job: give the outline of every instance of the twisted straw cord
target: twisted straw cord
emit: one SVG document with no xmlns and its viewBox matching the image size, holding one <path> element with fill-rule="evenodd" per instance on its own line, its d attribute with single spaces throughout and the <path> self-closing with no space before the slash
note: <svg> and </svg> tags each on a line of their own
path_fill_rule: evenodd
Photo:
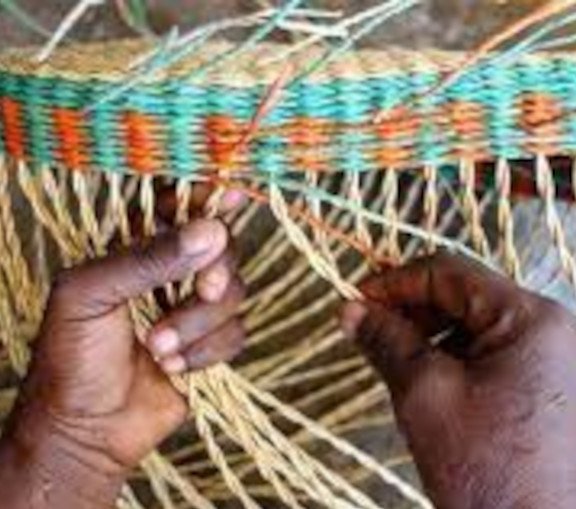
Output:
<svg viewBox="0 0 576 509">
<path fill-rule="evenodd" d="M 33 243 L 35 250 L 33 257 L 33 267 L 32 271 L 34 275 L 35 282 L 37 289 L 37 293 L 35 296 L 36 306 L 41 307 L 41 303 L 45 302 L 50 290 L 50 283 L 51 279 L 50 272 L 50 268 L 47 256 L 47 241 L 44 227 L 41 223 L 37 222 L 34 224 Z"/>
<path fill-rule="evenodd" d="M 399 243 L 399 234 L 397 226 L 398 220 L 397 204 L 398 196 L 398 176 L 396 169 L 391 168 L 386 171 L 383 183 L 382 193 L 386 196 L 384 207 L 383 216 L 389 224 L 386 238 L 387 240 L 385 251 L 391 260 L 399 261 L 401 254 Z"/>
<path fill-rule="evenodd" d="M 496 185 L 498 192 L 498 224 L 500 232 L 501 242 L 501 247 L 503 254 L 505 268 L 508 274 L 514 278 L 517 282 L 521 282 L 522 277 L 519 256 L 514 241 L 514 219 L 510 202 L 511 184 L 511 172 L 509 164 L 505 159 L 501 158 L 496 162 Z"/>
<path fill-rule="evenodd" d="M 544 202 L 546 223 L 557 249 L 562 267 L 566 273 L 574 287 L 576 287 L 576 264 L 573 256 L 568 247 L 565 232 L 557 211 L 555 204 L 555 185 L 553 179 L 551 167 L 545 154 L 539 154 L 536 159 L 536 182 L 538 190 Z"/>
<path fill-rule="evenodd" d="M 313 230 L 313 236 L 314 242 L 318 248 L 319 252 L 324 256 L 328 263 L 337 268 L 337 264 L 334 255 L 331 250 L 330 245 L 330 240 L 328 235 L 325 231 L 317 230 Z M 321 201 L 316 197 L 310 195 L 307 199 L 314 218 L 321 222 L 323 221 L 322 208 Z M 318 174 L 314 172 L 306 172 L 306 177 L 308 185 L 312 188 L 318 187 Z"/>
<path fill-rule="evenodd" d="M 82 253 L 75 243 L 69 239 L 67 229 L 63 227 L 51 213 L 45 204 L 40 192 L 37 179 L 32 176 L 29 169 L 26 164 L 22 163 L 17 170 L 18 180 L 20 188 L 30 204 L 37 219 L 48 231 L 60 249 L 63 260 L 65 266 L 70 266 L 73 260 L 77 260 L 82 258 Z"/>
<path fill-rule="evenodd" d="M 286 253 L 286 248 L 289 244 L 289 240 L 283 230 L 279 228 L 269 238 L 256 255 L 250 260 L 248 260 L 243 270 L 243 276 L 248 284 L 262 276 Z M 339 182 L 333 183 L 328 177 L 320 182 L 320 189 L 324 189 L 334 184 L 335 185 L 334 192 L 340 194 L 343 185 Z M 339 217 L 347 216 L 337 209 L 333 209 L 328 214 L 326 220 L 331 226 Z M 303 204 L 304 200 L 300 195 L 295 199 L 295 205 L 299 206 Z M 297 222 L 301 221 L 298 218 Z M 258 302 L 254 301 L 255 305 Z"/>
<path fill-rule="evenodd" d="M 62 173 L 62 181 L 58 182 L 52 170 L 47 169 L 39 173 L 39 182 L 44 188 L 46 195 L 50 197 L 49 205 L 54 211 L 56 219 L 68 236 L 70 240 L 81 253 L 82 247 L 86 245 L 86 233 L 77 228 L 71 215 L 72 208 L 68 206 L 67 187 L 66 179 L 67 173 Z"/>
<path fill-rule="evenodd" d="M 97 256 L 104 256 L 106 252 L 106 240 L 100 231 L 100 227 L 94 210 L 95 206 L 94 200 L 90 199 L 88 189 L 87 176 L 78 172 L 72 172 L 72 186 L 78 200 L 80 217 L 83 229 L 87 234 L 93 246 L 94 251 Z"/>
<path fill-rule="evenodd" d="M 475 250 L 479 252 L 485 259 L 490 259 L 490 249 L 483 226 L 477 198 L 476 199 L 475 165 L 474 161 L 467 159 L 462 159 L 460 163 L 460 177 L 463 187 L 463 212 L 464 218 L 467 222 L 470 229 L 472 244 Z"/>
<path fill-rule="evenodd" d="M 429 232 L 429 237 L 426 248 L 428 253 L 433 253 L 436 248 L 433 238 L 433 236 L 438 218 L 439 199 L 437 186 L 438 176 L 438 168 L 434 165 L 429 164 L 424 167 L 423 173 L 425 184 L 423 208 L 424 214 L 424 223 L 426 231 Z"/>
<path fill-rule="evenodd" d="M 302 344 L 298 344 L 292 351 L 292 358 L 284 358 L 284 362 L 279 363 L 276 368 L 271 370 L 264 375 L 256 379 L 260 385 L 279 378 L 293 370 L 297 367 L 305 364 L 317 356 L 328 351 L 333 348 L 344 339 L 342 333 L 336 329 L 333 333 L 326 336 L 317 342 L 307 341 Z M 299 351 L 298 355 L 293 354 Z"/>
<path fill-rule="evenodd" d="M 354 488 L 345 480 L 328 469 L 316 460 L 287 440 L 271 423 L 269 419 L 261 411 L 254 413 L 254 407 L 248 404 L 249 400 L 244 389 L 240 392 L 231 370 L 227 370 L 228 376 L 226 380 L 229 390 L 234 392 L 239 400 L 244 401 L 244 405 L 240 408 L 245 408 L 247 412 L 251 413 L 251 421 L 261 426 L 264 434 L 272 443 L 278 451 L 283 451 L 292 463 L 290 472 L 296 471 L 302 474 L 305 481 L 303 485 L 306 489 L 308 496 L 330 507 L 338 507 L 347 508 L 364 507 L 372 509 L 378 509 L 370 499 Z M 352 505 L 341 499 L 316 477 L 318 474 L 349 497 L 355 505 Z"/>
<path fill-rule="evenodd" d="M 272 318 L 298 298 L 310 287 L 315 283 L 315 274 L 309 271 L 309 265 L 306 257 L 301 257 L 293 264 L 286 275 L 253 295 L 248 305 L 249 308 L 252 302 L 258 302 L 249 313 L 247 324 L 251 328 L 256 328 Z M 342 231 L 346 231 L 352 222 L 352 216 L 345 214 L 338 214 L 339 210 L 334 208 L 327 218 L 327 223 Z M 333 238 L 329 244 L 336 244 L 333 252 L 333 261 L 338 262 L 349 250 L 349 246 L 342 244 L 337 245 Z M 372 202 L 370 208 L 372 210 L 378 210 L 384 198 L 378 195 Z M 367 184 L 365 194 L 371 188 Z M 290 287 L 293 282 L 298 283 Z M 273 299 L 273 305 L 269 304 Z"/>
<path fill-rule="evenodd" d="M 361 210 L 364 208 L 363 201 L 363 194 L 361 190 L 361 177 L 358 171 L 353 171 L 347 176 L 349 180 L 348 187 L 348 191 L 351 201 L 357 208 L 357 210 Z M 365 218 L 360 214 L 358 213 L 354 215 L 355 233 L 358 239 L 359 240 L 370 249 L 373 247 L 373 241 Z"/>
<path fill-rule="evenodd" d="M 277 229 L 254 258 L 248 261 L 245 267 L 243 267 L 242 274 L 245 281 L 249 284 L 261 277 L 285 254 L 286 247 L 290 244 L 285 232 L 281 229 Z M 298 197 L 295 204 L 300 205 L 304 202 L 304 198 Z M 299 224 L 303 224 L 301 220 L 295 220 Z M 330 213 L 328 220 L 333 219 Z"/>
<path fill-rule="evenodd" d="M 318 417 L 318 424 L 328 428 L 347 418 L 356 417 L 368 408 L 385 399 L 386 392 L 380 383 L 368 390 L 358 394 L 351 400 L 341 404 L 331 410 L 326 414 Z M 348 377 L 319 391 L 303 396 L 292 403 L 295 408 L 302 409 L 319 403 L 322 399 L 326 399 L 342 391 L 346 390 L 360 382 L 373 378 L 373 372 L 370 367 L 365 367 Z M 316 439 L 306 428 L 302 428 L 296 433 L 290 436 L 290 441 L 297 445 Z M 239 477 L 244 477 L 254 470 L 254 465 L 250 464 L 236 470 Z M 269 417 L 281 415 L 275 410 Z"/>
<path fill-rule="evenodd" d="M 280 319 L 269 327 L 259 331 L 251 337 L 251 343 L 255 344 L 265 341 L 270 338 L 287 330 L 292 326 L 300 321 L 324 310 L 330 305 L 337 301 L 339 297 L 338 292 L 332 289 L 314 302 L 309 304 L 306 308 L 298 310 L 290 316 Z M 364 261 L 348 275 L 348 280 L 355 284 L 368 273 L 368 264 Z M 407 210 L 414 204 L 419 194 L 420 188 L 420 182 L 410 189 L 405 201 L 405 206 Z M 389 239 L 384 236 L 377 247 L 377 253 L 389 246 Z"/>
<path fill-rule="evenodd" d="M 212 377 L 206 380 L 209 389 L 213 391 L 212 397 L 216 398 L 221 406 L 226 407 L 233 405 L 234 412 L 228 414 L 226 419 L 230 424 L 219 423 L 221 428 L 226 429 L 228 436 L 237 436 L 237 441 L 242 444 L 257 466 L 262 477 L 273 485 L 281 499 L 290 507 L 300 508 L 301 507 L 291 489 L 286 486 L 279 474 L 283 474 L 292 486 L 301 486 L 301 481 L 298 476 L 294 476 L 281 456 L 281 452 L 268 442 L 253 423 L 257 423 L 263 419 L 254 410 L 253 402 L 248 400 L 245 395 L 234 392 L 225 385 L 225 376 L 221 376 L 216 379 Z M 238 479 L 242 478 L 235 469 Z M 206 391 L 206 382 L 202 386 Z"/>
<path fill-rule="evenodd" d="M 377 474 L 383 481 L 397 489 L 402 495 L 422 508 L 433 509 L 429 501 L 414 488 L 391 471 L 381 466 L 378 462 L 349 443 L 331 434 L 315 422 L 309 419 L 294 409 L 282 403 L 271 394 L 261 391 L 234 373 L 230 372 L 236 385 L 237 384 L 263 404 L 271 408 L 277 409 L 282 415 L 286 416 L 289 420 L 306 428 L 317 437 L 331 444 L 337 450 L 353 458 L 366 468 Z"/>
<path fill-rule="evenodd" d="M 256 380 L 261 383 L 270 377 L 275 378 L 278 374 L 276 370 L 279 368 L 284 371 L 283 366 L 287 363 L 291 364 L 286 372 L 290 372 L 294 368 L 293 363 L 296 362 L 300 363 L 302 351 L 306 346 L 314 345 L 318 342 L 323 340 L 327 335 L 337 327 L 335 320 L 331 320 L 322 324 L 311 330 L 306 335 L 305 344 L 298 342 L 294 345 L 289 346 L 271 354 L 264 359 L 253 362 L 241 367 L 239 371 L 246 377 L 252 380 Z M 252 345 L 249 337 L 248 342 L 248 353 Z"/>
<path fill-rule="evenodd" d="M 121 509 L 145 509 L 139 501 L 131 488 L 128 484 L 125 484 L 122 489 L 121 498 L 118 502 L 118 507 Z"/>
<path fill-rule="evenodd" d="M 158 467 L 151 460 L 147 458 L 140 465 L 143 471 L 146 472 L 150 485 L 155 496 L 165 509 L 177 509 L 172 499 L 168 485 L 161 471 L 159 472 Z"/>
<path fill-rule="evenodd" d="M 315 250 L 306 236 L 290 216 L 283 197 L 278 187 L 274 184 L 270 184 L 270 207 L 276 217 L 285 229 L 287 235 L 292 241 L 306 256 L 310 263 L 318 272 L 323 277 L 332 283 L 343 296 L 352 299 L 360 299 L 363 297 L 358 290 L 343 279 L 339 273 L 338 269 L 333 265 L 323 256 Z"/>
<path fill-rule="evenodd" d="M 295 497 L 286 487 L 276 472 L 281 473 L 291 485 L 297 487 L 310 497 L 324 503 L 331 501 L 338 503 L 334 496 L 320 481 L 303 457 L 295 466 L 292 456 L 296 453 L 292 444 L 281 443 L 278 439 L 278 431 L 270 425 L 266 416 L 261 413 L 245 395 L 226 383 L 226 376 L 221 376 L 217 381 L 212 378 L 209 382 L 213 386 L 217 383 L 219 387 L 212 387 L 214 397 L 220 400 L 220 405 L 230 405 L 233 400 L 235 411 L 228 416 L 230 423 L 228 430 L 228 436 L 237 436 L 237 442 L 242 443 L 253 459 L 258 470 L 264 479 L 271 481 L 273 485 L 279 485 L 281 489 L 280 494 L 287 503 L 300 507 Z M 240 472 L 235 468 L 236 475 L 241 479 Z"/>
<path fill-rule="evenodd" d="M 218 445 L 216 441 L 211 427 L 208 421 L 208 417 L 203 399 L 198 390 L 194 381 L 194 377 L 190 376 L 189 378 L 187 391 L 189 406 L 194 409 L 194 418 L 199 435 L 204 439 L 207 451 L 215 466 L 218 468 L 226 483 L 234 495 L 236 495 L 246 509 L 260 509 L 260 507 L 248 493 L 245 488 L 229 466 L 222 450 Z"/>
<path fill-rule="evenodd" d="M 111 174 L 106 176 L 108 180 L 109 191 L 108 196 L 107 218 L 112 218 L 105 223 L 110 225 L 107 239 L 111 239 L 115 231 L 118 231 L 123 245 L 128 245 L 130 241 L 130 228 L 128 215 L 126 205 L 133 196 L 129 191 L 125 196 L 122 191 L 123 176 L 115 174 Z M 136 191 L 136 185 L 134 185 L 132 191 L 134 194 Z M 134 178 L 131 182 L 137 182 Z"/>
<path fill-rule="evenodd" d="M 32 280 L 29 268 L 23 253 L 21 241 L 16 229 L 14 215 L 12 209 L 12 199 L 9 188 L 9 170 L 6 165 L 5 158 L 1 156 L 0 161 L 0 233 L 1 251 L 0 264 L 4 269 L 4 273 L 17 307 L 18 314 L 31 321 L 37 321 L 41 311 L 35 298 L 38 291 L 37 285 Z"/>
<path fill-rule="evenodd" d="M 0 276 L 0 340 L 7 350 L 9 359 L 12 367 L 19 376 L 24 376 L 29 361 L 30 355 L 29 349 L 25 341 L 19 340 L 18 326 L 14 318 L 14 313 L 10 301 L 8 290 L 6 286 L 5 278 Z"/>
<path fill-rule="evenodd" d="M 160 454 L 155 451 L 145 460 L 150 473 L 154 475 L 162 477 L 166 482 L 178 490 L 185 500 L 197 509 L 216 509 L 213 503 L 204 496 L 195 488 L 193 484 L 187 481 L 175 467 Z"/>
<path fill-rule="evenodd" d="M 307 258 L 303 256 L 295 263 L 290 271 L 282 278 L 256 294 L 252 299 L 260 299 L 264 303 L 254 308 L 248 315 L 247 324 L 250 328 L 256 328 L 266 321 L 271 319 L 302 295 L 315 281 L 314 273 L 309 273 L 304 278 L 300 277 L 308 267 Z M 339 216 L 334 216 L 334 220 L 337 220 L 336 227 L 343 230 L 349 226 L 352 220 L 349 215 L 344 214 Z M 348 246 L 342 244 L 337 246 L 334 252 L 337 260 L 349 250 Z M 386 198 L 383 194 L 374 199 L 371 205 L 371 209 L 377 210 Z M 413 205 L 414 192 L 409 192 L 409 197 L 400 214 L 405 215 L 407 209 Z M 282 294 L 281 298 L 276 300 L 268 309 L 263 309 L 269 300 L 279 294 Z M 287 287 L 293 280 L 298 280 L 298 284 L 289 289 Z M 362 266 L 367 268 L 367 264 L 363 261 Z M 334 291 L 334 300 L 338 297 Z M 329 219 L 331 225 L 332 218 L 330 214 Z M 370 186 L 366 185 L 366 193 Z M 254 338 L 253 343 L 259 342 Z M 331 212 L 337 212 L 337 208 Z M 326 305 L 330 304 L 327 299 Z"/>
<path fill-rule="evenodd" d="M 369 389 L 357 395 L 351 400 L 337 406 L 324 415 L 318 418 L 318 424 L 326 428 L 331 428 L 333 434 L 339 434 L 336 429 L 339 422 L 344 422 L 348 419 L 353 418 L 357 424 L 361 424 L 363 420 L 357 420 L 358 415 L 364 414 L 367 410 L 384 401 L 387 399 L 387 393 L 381 384 L 376 384 Z M 369 368 L 365 368 L 353 376 L 348 378 L 337 384 L 338 390 L 344 390 L 363 380 L 373 377 L 373 371 Z M 295 444 L 303 445 L 314 440 L 318 440 L 318 437 L 314 436 L 305 428 L 302 428 L 289 437 L 291 442 Z M 313 393 L 293 403 L 295 408 L 302 408 L 309 404 L 316 404 L 316 394 Z M 251 464 L 245 464 L 244 466 L 235 468 L 240 477 L 244 477 L 250 474 L 255 467 Z M 393 416 L 391 412 L 386 417 L 393 422 Z"/>
<path fill-rule="evenodd" d="M 249 205 L 244 208 L 243 212 L 240 216 L 236 218 L 231 227 L 231 231 L 232 237 L 238 237 L 242 232 L 246 230 L 249 223 L 254 219 L 257 214 L 261 209 L 261 204 L 252 201 Z M 267 239 L 267 243 L 270 241 Z"/>
<path fill-rule="evenodd" d="M 335 362 L 330 365 L 310 369 L 303 373 L 300 372 L 293 375 L 275 379 L 268 382 L 259 382 L 258 385 L 265 390 L 276 390 L 293 386 L 297 386 L 309 382 L 316 382 L 319 380 L 329 379 L 337 375 L 342 375 L 358 369 L 365 364 L 365 360 L 359 356 L 354 357 L 341 360 Z"/>
</svg>

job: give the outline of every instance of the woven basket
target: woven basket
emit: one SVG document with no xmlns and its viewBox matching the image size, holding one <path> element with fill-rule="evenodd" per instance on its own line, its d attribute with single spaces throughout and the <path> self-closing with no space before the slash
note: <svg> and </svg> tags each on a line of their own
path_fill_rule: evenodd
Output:
<svg viewBox="0 0 576 509">
<path fill-rule="evenodd" d="M 121 41 L 59 49 L 46 64 L 33 63 L 35 49 L 10 51 L 0 55 L 0 336 L 8 354 L 3 367 L 23 374 L 28 360 L 28 345 L 38 328 L 53 271 L 105 253 L 113 237 L 130 238 L 127 207 L 141 207 L 152 235 L 155 185 L 175 186 L 184 221 L 193 183 L 206 181 L 243 190 L 255 203 L 229 219 L 234 233 L 241 237 L 245 262 L 242 272 L 251 290 L 244 308 L 250 346 L 234 370 L 221 366 L 179 381 L 192 406 L 191 425 L 165 452 L 152 454 L 135 476 L 149 478 L 149 494 L 136 493 L 127 485 L 119 506 L 139 508 L 137 497 L 152 496 L 166 508 L 181 501 L 185 506 L 208 508 L 221 499 L 240 501 L 245 507 L 308 506 L 378 508 L 396 494 L 418 507 L 431 506 L 396 467 L 409 461 L 403 452 L 376 451 L 377 460 L 356 445 L 354 431 L 376 429 L 394 436 L 386 392 L 362 360 L 343 342 L 333 315 L 341 294 L 353 298 L 357 281 L 369 272 L 369 263 L 377 259 L 398 262 L 441 245 L 501 268 L 520 281 L 530 277 L 534 254 L 543 246 L 554 246 L 551 262 L 562 269 L 568 282 L 576 283 L 576 267 L 560 213 L 570 205 L 574 180 L 564 161 L 551 164 L 552 155 L 570 157 L 576 143 L 576 121 L 570 113 L 576 105 L 576 59 L 570 54 L 526 57 L 505 68 L 481 66 L 438 94 L 426 93 L 466 56 L 434 51 L 416 53 L 399 49 L 353 52 L 308 78 L 305 72 L 287 83 L 281 99 L 252 133 L 254 114 L 282 70 L 278 64 L 260 65 L 286 48 L 264 43 L 228 62 L 224 71 L 207 65 L 234 47 L 226 42 L 210 44 L 185 61 L 145 79 L 125 71 L 146 46 L 141 42 Z M 534 218 L 530 208 L 536 199 L 545 212 L 531 225 L 534 242 L 525 244 L 514 233 L 518 214 Z M 148 302 L 136 324 L 142 335 L 159 315 L 158 307 Z M 291 64 L 303 72 L 317 56 L 313 50 Z M 2 394 L 9 400 L 13 393 L 9 383 Z M 515 201 L 522 199 L 524 207 L 514 214 Z M 393 487 L 382 495 L 376 484 Z"/>
</svg>

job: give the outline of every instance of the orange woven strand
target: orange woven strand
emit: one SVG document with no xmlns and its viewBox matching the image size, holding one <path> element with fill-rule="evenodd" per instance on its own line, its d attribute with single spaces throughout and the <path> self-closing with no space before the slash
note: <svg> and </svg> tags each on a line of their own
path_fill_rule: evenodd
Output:
<svg viewBox="0 0 576 509">
<path fill-rule="evenodd" d="M 72 169 L 80 169 L 84 168 L 89 164 L 90 160 L 87 150 L 88 140 L 85 130 L 85 120 L 83 112 L 76 110 L 61 108 L 55 108 L 52 113 L 54 129 L 58 145 L 55 150 L 56 158 L 67 166 Z"/>
<path fill-rule="evenodd" d="M 138 112 L 132 111 L 127 111 L 121 116 L 121 121 L 124 131 L 126 162 L 128 166 L 133 168 L 138 172 L 144 174 L 153 173 L 161 168 L 161 144 L 158 140 L 157 132 L 159 131 L 159 126 L 155 117 Z"/>
<path fill-rule="evenodd" d="M 331 138 L 329 132 L 330 122 L 326 120 L 307 117 L 299 117 L 294 119 L 288 127 L 288 133 L 287 137 L 290 143 L 289 153 L 292 154 L 291 160 L 295 168 L 316 172 L 325 172 L 330 170 L 327 157 L 320 149 L 329 145 Z"/>
<path fill-rule="evenodd" d="M 384 146 L 376 151 L 375 157 L 379 166 L 383 168 L 394 168 L 402 165 L 408 162 L 413 155 L 413 148 L 409 142 L 416 137 L 422 123 L 422 119 L 413 111 L 405 107 L 401 106 L 390 111 L 388 116 L 372 127 L 380 139 L 384 142 Z"/>
<path fill-rule="evenodd" d="M 23 123 L 22 106 L 19 102 L 7 97 L 2 97 L 0 100 L 0 112 L 4 129 L 4 140 L 6 149 L 9 154 L 18 159 L 23 160 L 26 156 Z"/>
<path fill-rule="evenodd" d="M 562 108 L 558 101 L 551 95 L 543 93 L 534 92 L 523 94 L 520 103 L 520 127 L 532 137 L 543 140 L 536 143 L 528 143 L 527 148 L 532 153 L 537 153 L 554 154 L 558 148 L 555 144 L 547 140 L 558 138 L 562 132 L 562 126 L 560 121 L 563 116 Z"/>
<path fill-rule="evenodd" d="M 354 249 L 364 256 L 374 267 L 385 265 L 393 266 L 398 264 L 391 259 L 380 255 L 376 252 L 375 248 L 358 239 L 355 235 L 348 235 L 319 218 L 315 216 L 298 204 L 292 203 L 288 203 L 287 207 L 291 217 L 294 219 L 301 219 L 309 226 L 329 235 Z M 250 198 L 260 203 L 269 204 L 270 200 L 269 196 L 255 187 L 246 185 L 238 181 L 231 181 L 211 174 L 207 179 L 215 186 L 225 186 L 226 188 L 238 190 Z"/>
<path fill-rule="evenodd" d="M 448 125 L 452 127 L 460 143 L 454 152 L 455 160 L 470 159 L 479 161 L 488 158 L 488 152 L 485 146 L 482 148 L 477 144 L 485 139 L 485 111 L 482 105 L 471 101 L 455 101 L 446 105 L 446 114 L 448 121 Z"/>
<path fill-rule="evenodd" d="M 204 130 L 208 157 L 213 166 L 217 169 L 218 173 L 222 172 L 228 174 L 241 168 L 239 164 L 247 155 L 247 146 L 239 144 L 246 134 L 246 128 L 243 123 L 227 115 L 213 115 L 207 117 L 204 123 Z"/>
</svg>

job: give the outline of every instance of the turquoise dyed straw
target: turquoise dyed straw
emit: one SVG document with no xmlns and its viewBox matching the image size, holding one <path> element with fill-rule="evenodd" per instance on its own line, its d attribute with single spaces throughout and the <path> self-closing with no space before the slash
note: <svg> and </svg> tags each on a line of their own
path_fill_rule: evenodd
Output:
<svg viewBox="0 0 576 509">
<path fill-rule="evenodd" d="M 267 186 L 276 185 L 284 189 L 302 194 L 308 197 L 314 198 L 351 213 L 359 215 L 375 224 L 379 224 L 386 227 L 394 227 L 400 232 L 425 241 L 432 240 L 437 245 L 445 248 L 453 252 L 458 252 L 468 257 L 477 261 L 483 265 L 494 269 L 494 266 L 480 255 L 471 249 L 440 235 L 428 232 L 411 224 L 399 221 L 391 221 L 381 215 L 367 209 L 338 195 L 334 195 L 320 188 L 311 188 L 304 185 L 302 183 L 287 179 L 274 177 L 273 179 L 253 175 L 249 178 Z"/>
<path fill-rule="evenodd" d="M 528 52 L 541 50 L 545 48 L 546 42 L 541 45 L 537 45 L 539 41 L 554 31 L 576 22 L 576 12 L 559 19 L 550 21 L 531 34 L 527 36 L 514 46 L 495 57 L 484 61 L 485 64 L 496 66 L 502 66 L 507 64 L 514 59 L 516 59 Z"/>
<path fill-rule="evenodd" d="M 351 49 L 354 44 L 391 18 L 411 8 L 420 3 L 420 0 L 399 0 L 391 4 L 389 8 L 373 19 L 368 21 L 358 30 L 348 38 L 340 45 L 328 51 L 325 55 L 308 66 L 296 79 L 293 83 L 298 83 L 310 75 L 324 67 L 338 58 Z"/>
<path fill-rule="evenodd" d="M 252 48 L 269 35 L 277 26 L 281 22 L 287 18 L 304 0 L 290 0 L 284 4 L 274 16 L 266 23 L 253 32 L 244 42 L 234 49 L 219 55 L 213 60 L 207 64 L 195 70 L 186 77 L 189 79 L 201 79 L 210 71 L 217 66 L 227 62 Z"/>
<path fill-rule="evenodd" d="M 164 56 L 178 36 L 178 28 L 174 27 L 163 41 L 151 58 L 142 66 L 138 69 L 136 73 L 129 78 L 119 86 L 113 89 L 98 100 L 86 109 L 88 112 L 98 108 L 104 104 L 108 103 L 117 99 L 130 90 L 139 84 L 146 75 L 153 75 L 155 68 L 159 68 L 164 63 Z"/>
</svg>

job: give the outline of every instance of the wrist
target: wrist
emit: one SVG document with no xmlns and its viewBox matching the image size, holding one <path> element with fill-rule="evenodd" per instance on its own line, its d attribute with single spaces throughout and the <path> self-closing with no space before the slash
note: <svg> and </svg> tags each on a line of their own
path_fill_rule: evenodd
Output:
<svg viewBox="0 0 576 509">
<path fill-rule="evenodd" d="M 103 452 L 93 445 L 98 442 L 92 440 L 90 431 L 68 424 L 53 417 L 34 404 L 18 405 L 0 439 L 0 498 L 6 506 L 15 509 L 44 509 L 57 507 L 61 509 L 99 509 L 113 507 L 126 477 L 126 471 L 108 458 Z"/>
</svg>

